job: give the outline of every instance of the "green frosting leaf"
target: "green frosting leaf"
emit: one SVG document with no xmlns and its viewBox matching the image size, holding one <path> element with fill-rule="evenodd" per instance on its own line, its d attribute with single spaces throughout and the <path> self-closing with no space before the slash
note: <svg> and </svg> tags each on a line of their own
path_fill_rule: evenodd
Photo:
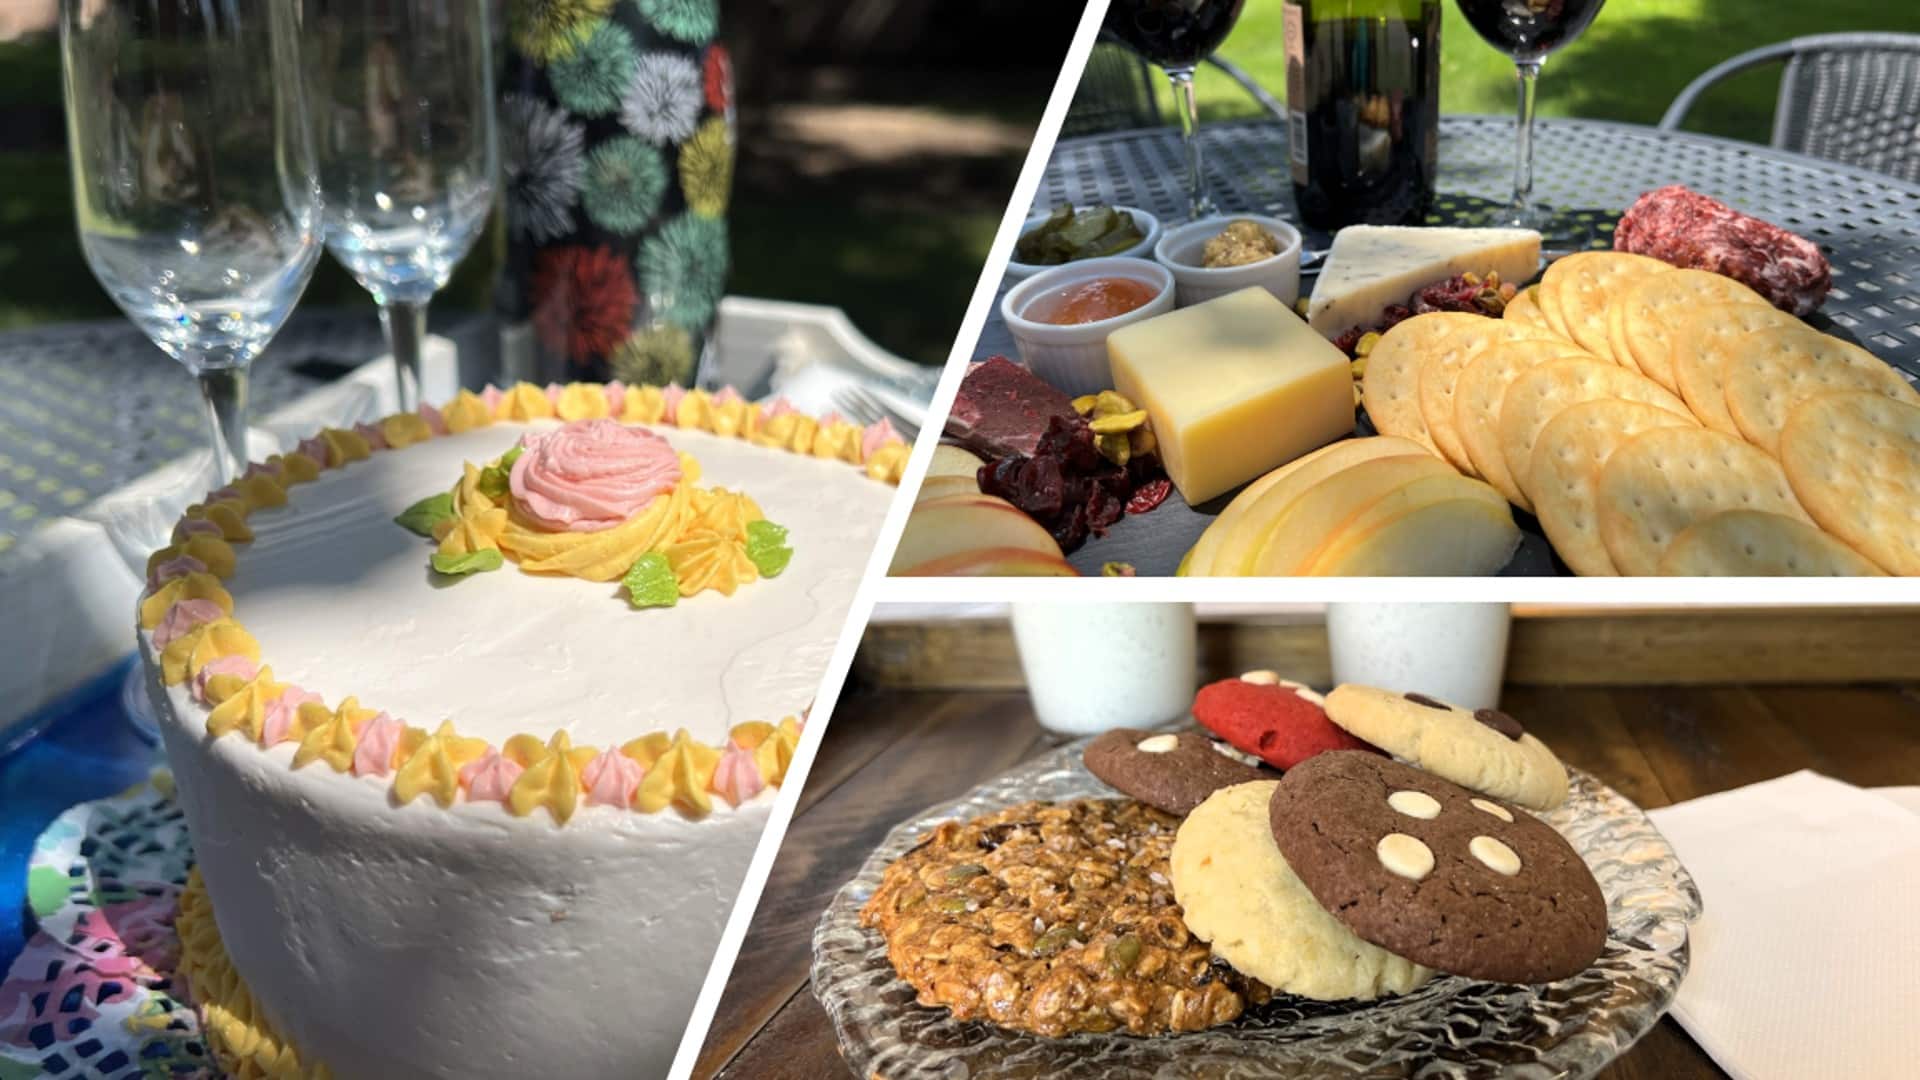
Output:
<svg viewBox="0 0 1920 1080">
<path fill-rule="evenodd" d="M 452 576 L 460 576 L 499 569 L 503 564 L 503 554 L 497 549 L 484 549 L 457 556 L 446 556 L 436 552 L 431 558 L 431 565 L 436 572 Z"/>
<path fill-rule="evenodd" d="M 452 494 L 448 491 L 421 500 L 412 505 L 394 519 L 397 524 L 421 536 L 432 537 L 435 525 L 455 518 Z"/>
<path fill-rule="evenodd" d="M 41 866 L 29 869 L 27 881 L 27 899 L 30 908 L 36 916 L 43 918 L 50 916 L 57 912 L 63 904 L 69 892 L 69 882 L 66 875 L 50 867 Z"/>
<path fill-rule="evenodd" d="M 510 473 L 512 466 L 524 451 L 524 447 L 516 445 L 491 465 L 482 470 L 478 482 L 479 490 L 491 499 L 499 499 L 506 496 L 510 489 Z"/>
<path fill-rule="evenodd" d="M 679 585 L 668 560 L 664 554 L 652 552 L 638 558 L 621 581 L 634 608 L 673 607 L 679 599 Z"/>
<path fill-rule="evenodd" d="M 793 549 L 786 544 L 788 529 L 770 521 L 760 520 L 747 524 L 746 553 L 763 577 L 770 578 L 778 576 L 788 565 L 793 555 Z"/>
</svg>

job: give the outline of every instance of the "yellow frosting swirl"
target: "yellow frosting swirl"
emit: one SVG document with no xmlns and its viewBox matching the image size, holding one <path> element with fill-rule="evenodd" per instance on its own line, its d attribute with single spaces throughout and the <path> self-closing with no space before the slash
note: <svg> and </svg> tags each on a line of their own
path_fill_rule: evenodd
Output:
<svg viewBox="0 0 1920 1080">
<path fill-rule="evenodd" d="M 784 718 L 754 747 L 755 763 L 764 781 L 771 786 L 778 786 L 782 784 L 793 757 L 801 732 L 798 721 L 792 716 Z"/>
<path fill-rule="evenodd" d="M 400 449 L 431 439 L 434 433 L 428 421 L 418 413 L 402 412 L 385 417 L 379 424 L 380 433 L 390 449 Z"/>
<path fill-rule="evenodd" d="M 525 817 L 538 807 L 546 807 L 557 824 L 565 824 L 576 810 L 582 789 L 580 772 L 597 752 L 591 748 L 573 748 L 566 730 L 555 731 L 545 747 L 530 749 L 522 740 L 531 740 L 531 736 L 516 736 L 510 740 L 504 756 L 512 757 L 524 764 L 524 770 L 508 794 L 507 807 L 514 815 Z"/>
<path fill-rule="evenodd" d="M 283 486 L 298 483 L 311 482 L 319 477 L 320 465 L 311 458 L 301 453 L 276 455 L 268 460 L 276 466 Z"/>
<path fill-rule="evenodd" d="M 554 416 L 553 406 L 542 389 L 528 382 L 519 382 L 503 394 L 495 409 L 495 418 L 521 422 L 539 419 L 548 419 Z"/>
<path fill-rule="evenodd" d="M 241 655 L 256 663 L 260 656 L 259 645 L 246 630 L 228 616 L 202 624 L 169 642 L 161 653 L 163 680 L 166 685 L 177 685 L 196 675 L 212 660 L 231 655 Z"/>
<path fill-rule="evenodd" d="M 674 423 L 679 429 L 708 431 L 712 429 L 713 409 L 711 397 L 706 391 L 693 390 L 687 392 L 677 404 Z"/>
<path fill-rule="evenodd" d="M 611 412 L 603 388 L 598 384 L 574 382 L 563 387 L 559 395 L 556 411 L 559 418 L 565 421 L 608 418 Z"/>
<path fill-rule="evenodd" d="M 656 497 L 639 514 L 614 528 L 591 532 L 543 532 L 516 511 L 509 511 L 508 520 L 498 540 L 498 546 L 528 572 L 564 574 L 593 581 L 612 581 L 621 578 L 641 555 L 663 548 L 681 530 L 688 510 L 691 486 L 684 480 L 671 491 Z"/>
<path fill-rule="evenodd" d="M 865 472 L 870 478 L 888 484 L 899 485 L 912 449 L 904 443 L 888 443 L 875 451 L 866 461 Z"/>
<path fill-rule="evenodd" d="M 182 555 L 193 557 L 203 564 L 212 575 L 223 580 L 232 577 L 236 567 L 236 557 L 232 548 L 224 539 L 208 534 L 196 533 L 177 543 L 159 549 L 150 556 L 146 570 L 151 577 L 157 567 Z"/>
<path fill-rule="evenodd" d="M 256 473 L 250 476 L 243 476 L 234 482 L 232 486 L 247 504 L 249 510 L 285 506 L 287 499 L 284 486 L 273 476 L 262 473 Z"/>
<path fill-rule="evenodd" d="M 628 386 L 623 401 L 622 422 L 633 423 L 658 424 L 664 416 L 666 405 L 664 393 L 660 387 L 651 385 Z"/>
<path fill-rule="evenodd" d="M 142 600 L 139 613 L 142 629 L 151 630 L 158 626 L 173 605 L 184 600 L 195 599 L 208 600 L 219 606 L 225 615 L 231 616 L 233 609 L 232 597 L 213 574 L 201 571 L 193 571 L 168 581 Z M 157 557 L 149 565 L 156 565 L 164 560 Z"/>
<path fill-rule="evenodd" d="M 700 531 L 670 545 L 664 551 L 678 583 L 680 595 L 690 597 L 709 588 L 729 597 L 742 585 L 758 580 L 758 570 L 746 552 L 744 543 L 729 536 Z"/>
<path fill-rule="evenodd" d="M 439 554 L 450 557 L 462 555 L 477 551 L 499 549 L 500 539 L 508 524 L 508 512 L 502 508 L 490 507 L 463 514 L 449 523 L 437 549 Z"/>
<path fill-rule="evenodd" d="M 724 403 L 712 405 L 709 429 L 715 435 L 728 438 L 742 437 L 758 427 L 760 407 L 737 398 Z"/>
<path fill-rule="evenodd" d="M 850 464 L 860 464 L 864 430 L 859 426 L 843 421 L 816 427 L 810 449 L 812 456 L 823 459 L 843 461 Z"/>
<path fill-rule="evenodd" d="M 719 750 L 693 740 L 685 729 L 680 729 L 664 748 L 651 755 L 651 761 L 643 760 L 628 749 L 638 743 L 644 743 L 647 749 L 659 745 L 655 736 L 629 743 L 622 751 L 648 768 L 634 796 L 634 808 L 651 814 L 672 805 L 693 816 L 704 816 L 712 811 L 709 787 L 720 757 Z"/>
<path fill-rule="evenodd" d="M 451 434 L 458 434 L 471 430 L 488 426 L 493 422 L 493 417 L 484 400 L 478 395 L 463 389 L 441 413 L 443 423 Z"/>
<path fill-rule="evenodd" d="M 271 666 L 261 668 L 255 678 L 213 707 L 208 716 L 206 726 L 209 736 L 220 737 L 236 730 L 242 731 L 250 741 L 258 742 L 261 737 L 267 707 L 285 692 L 286 687 L 273 681 Z"/>
<path fill-rule="evenodd" d="M 186 886 L 179 897 L 175 929 L 182 947 L 176 969 L 201 1013 L 203 1035 L 224 1074 L 239 1080 L 332 1080 L 325 1065 L 303 1066 L 296 1051 L 262 1014 L 243 980 L 233 968 L 219 935 L 198 866 L 190 870 Z"/>
</svg>

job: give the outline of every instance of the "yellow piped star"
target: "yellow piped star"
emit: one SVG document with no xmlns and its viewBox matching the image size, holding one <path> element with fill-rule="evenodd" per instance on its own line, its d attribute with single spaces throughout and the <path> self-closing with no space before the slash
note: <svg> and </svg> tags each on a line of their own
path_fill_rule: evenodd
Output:
<svg viewBox="0 0 1920 1080">
<path fill-rule="evenodd" d="M 866 461 L 865 473 L 873 480 L 898 486 L 910 455 L 910 447 L 902 443 L 888 443 L 875 451 Z"/>
<path fill-rule="evenodd" d="M 676 408 L 675 421 L 676 426 L 683 430 L 710 430 L 713 416 L 711 397 L 706 391 L 694 390 L 686 393 Z"/>
<path fill-rule="evenodd" d="M 744 544 L 733 536 L 703 532 L 687 537 L 667 547 L 665 553 L 677 581 L 681 595 L 689 597 L 709 588 L 729 597 L 742 585 L 758 579 L 758 569 L 746 552 Z"/>
<path fill-rule="evenodd" d="M 507 806 L 515 816 L 528 816 L 536 808 L 545 806 L 557 824 L 565 824 L 576 810 L 581 792 L 580 770 L 598 752 L 589 748 L 573 749 L 568 733 L 557 730 L 536 757 L 528 753 L 523 743 L 519 748 L 524 758 L 525 770 L 508 793 Z M 508 740 L 512 748 L 515 741 L 529 736 L 515 736 L 515 740 Z"/>
<path fill-rule="evenodd" d="M 494 550 L 500 547 L 499 540 L 508 523 L 508 513 L 505 509 L 494 507 L 463 514 L 452 522 L 441 538 L 437 551 L 443 556 L 454 557 L 482 550 Z"/>
<path fill-rule="evenodd" d="M 493 422 L 493 418 L 483 398 L 464 388 L 442 411 L 442 420 L 450 434 L 459 434 L 463 432 L 488 426 Z"/>
<path fill-rule="evenodd" d="M 434 433 L 428 421 L 418 413 L 404 412 L 391 415 L 380 421 L 379 427 L 383 438 L 391 449 L 400 449 L 432 439 Z"/>
<path fill-rule="evenodd" d="M 234 500 L 225 500 L 208 505 L 197 505 L 188 508 L 183 517 L 189 519 L 206 520 L 220 529 L 221 538 L 231 542 L 248 542 L 255 537 L 246 521 L 244 514 L 235 508 Z"/>
<path fill-rule="evenodd" d="M 760 742 L 754 750 L 756 767 L 767 784 L 776 787 L 781 784 L 790 765 L 801 734 L 800 726 L 795 718 L 789 717 L 783 719 L 770 735 Z"/>
<path fill-rule="evenodd" d="M 560 420 L 571 421 L 608 418 L 611 411 L 603 389 L 599 384 L 576 382 L 564 386 L 559 394 L 556 410 Z"/>
<path fill-rule="evenodd" d="M 661 388 L 653 385 L 628 386 L 624 397 L 621 420 L 630 423 L 658 424 L 665 415 L 665 397 Z"/>
<path fill-rule="evenodd" d="M 284 486 L 272 476 L 257 472 L 250 476 L 244 476 L 234 482 L 233 486 L 248 505 L 249 510 L 284 506 L 287 501 Z"/>
<path fill-rule="evenodd" d="M 812 456 L 823 459 L 843 461 L 850 464 L 859 464 L 863 428 L 841 420 L 832 424 L 817 426 L 810 450 Z"/>
<path fill-rule="evenodd" d="M 260 740 L 266 708 L 286 691 L 285 685 L 274 682 L 271 666 L 261 668 L 255 678 L 240 685 L 213 707 L 208 716 L 207 731 L 210 736 L 218 738 L 236 730 L 242 731 L 251 742 Z M 208 681 L 210 689 L 214 683 L 235 679 L 233 675 L 222 675 Z"/>
<path fill-rule="evenodd" d="M 348 697 L 326 719 L 303 734 L 291 766 L 296 770 L 317 759 L 323 761 L 337 772 L 346 772 L 351 766 L 359 732 L 378 711 L 361 707 L 355 697 Z M 305 719 L 308 706 L 303 705 L 299 714 Z"/>
<path fill-rule="evenodd" d="M 177 685 L 196 675 L 212 660 L 225 656 L 240 655 L 257 662 L 260 655 L 258 643 L 245 629 L 227 616 L 200 625 L 168 643 L 160 657 L 165 685 Z"/>
<path fill-rule="evenodd" d="M 735 399 L 722 404 L 713 405 L 709 429 L 713 434 L 723 437 L 732 438 L 744 436 L 755 424 L 758 408 L 741 399 Z"/>
<path fill-rule="evenodd" d="M 150 556 L 146 570 L 150 577 L 158 566 L 183 554 L 195 558 L 207 568 L 207 572 L 223 580 L 232 577 L 236 567 L 236 557 L 232 548 L 224 539 L 208 534 L 194 534 L 179 542 L 159 549 Z"/>
<path fill-rule="evenodd" d="M 652 764 L 642 779 L 634 799 L 634 808 L 647 813 L 657 812 L 672 804 L 691 816 L 704 816 L 712 811 L 712 803 L 708 789 L 720 757 L 719 752 L 692 739 L 684 728 L 674 734 L 671 742 Z"/>
<path fill-rule="evenodd" d="M 554 414 L 553 406 L 542 389 L 528 382 L 519 382 L 503 394 L 495 410 L 496 417 L 504 420 L 521 421 L 552 418 Z"/>
<path fill-rule="evenodd" d="M 464 766 L 484 756 L 488 747 L 484 739 L 458 736 L 449 721 L 444 721 L 436 731 L 411 748 L 407 745 L 409 740 L 403 739 L 401 764 L 396 773 L 393 785 L 394 798 L 402 805 L 423 794 L 429 794 L 443 807 L 451 807 L 459 791 L 459 773 Z M 411 736 L 420 729 L 409 729 Z"/>
<path fill-rule="evenodd" d="M 320 465 L 303 453 L 290 453 L 275 456 L 268 460 L 279 467 L 279 477 L 283 486 L 314 481 L 319 477 Z"/>
<path fill-rule="evenodd" d="M 329 467 L 338 468 L 350 462 L 367 459 L 372 453 L 371 446 L 363 436 L 351 430 L 334 428 L 326 428 L 319 433 L 319 437 L 327 448 Z"/>
<path fill-rule="evenodd" d="M 140 621 L 143 629 L 151 630 L 157 627 L 173 604 L 190 599 L 212 600 L 227 615 L 232 615 L 234 601 L 215 576 L 206 572 L 194 571 L 168 581 L 144 599 L 140 607 Z"/>
</svg>

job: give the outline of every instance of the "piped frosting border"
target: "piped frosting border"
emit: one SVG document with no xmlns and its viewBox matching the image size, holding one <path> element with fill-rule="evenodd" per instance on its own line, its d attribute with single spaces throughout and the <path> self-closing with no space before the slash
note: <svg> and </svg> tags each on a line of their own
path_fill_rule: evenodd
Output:
<svg viewBox="0 0 1920 1080">
<path fill-rule="evenodd" d="M 186 685 L 191 696 L 209 709 L 205 728 L 210 739 L 237 733 L 264 749 L 293 742 L 295 770 L 319 760 L 338 773 L 387 778 L 392 799 L 402 805 L 425 795 L 444 808 L 458 801 L 497 803 L 517 817 L 544 807 L 558 825 L 567 823 L 581 805 L 606 805 L 651 814 L 671 807 L 691 818 L 712 813 L 715 796 L 734 807 L 782 783 L 805 721 L 799 716 L 737 724 L 719 747 L 694 740 L 686 730 L 649 732 L 616 747 L 574 746 L 564 730 L 544 740 L 528 733 L 512 736 L 501 746 L 459 734 L 449 719 L 432 732 L 405 724 L 348 696 L 331 708 L 316 694 L 276 680 L 222 582 L 234 576 L 236 545 L 251 541 L 250 514 L 287 505 L 289 488 L 374 454 L 490 425 L 495 421 L 607 419 L 679 427 L 860 467 L 875 481 L 897 485 L 909 450 L 886 422 L 864 428 L 830 416 L 816 421 L 778 400 L 767 406 L 748 402 L 730 388 L 711 394 L 668 387 L 578 383 L 544 389 L 522 382 L 506 390 L 464 391 L 444 408 L 428 406 L 349 429 L 327 428 L 292 451 L 249 466 L 240 479 L 187 509 L 167 546 L 153 553 L 138 614 L 139 628 L 150 633 L 165 685 Z"/>
</svg>

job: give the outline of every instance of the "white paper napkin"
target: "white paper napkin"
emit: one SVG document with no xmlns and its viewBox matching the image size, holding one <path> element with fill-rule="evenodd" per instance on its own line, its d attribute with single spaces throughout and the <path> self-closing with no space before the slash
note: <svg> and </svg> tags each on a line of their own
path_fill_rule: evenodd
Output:
<svg viewBox="0 0 1920 1080">
<path fill-rule="evenodd" d="M 1705 912 L 1692 928 L 1692 966 L 1675 999 L 1674 1015 L 1721 1067 L 1740 1080 L 1909 1077 L 1920 1074 L 1920 817 L 1902 805 L 1901 792 L 1873 793 L 1806 771 L 1649 812 L 1701 888 Z"/>
</svg>

